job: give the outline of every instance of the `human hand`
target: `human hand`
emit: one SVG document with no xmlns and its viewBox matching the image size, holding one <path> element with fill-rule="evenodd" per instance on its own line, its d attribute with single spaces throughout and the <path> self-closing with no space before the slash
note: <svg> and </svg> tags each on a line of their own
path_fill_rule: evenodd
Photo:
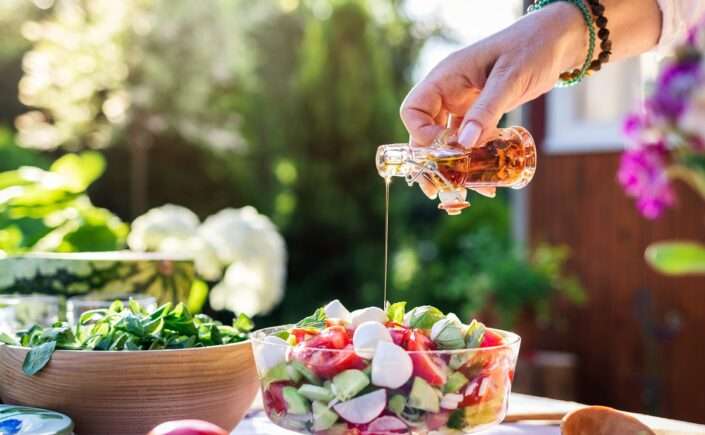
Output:
<svg viewBox="0 0 705 435">
<path fill-rule="evenodd" d="M 558 2 L 525 17 L 500 32 L 452 54 L 442 61 L 420 82 L 408 94 L 401 108 L 401 117 L 412 138 L 412 143 L 417 146 L 428 146 L 445 127 L 458 128 L 458 142 L 468 148 L 483 144 L 495 134 L 497 123 L 505 113 L 553 88 L 561 72 L 572 69 L 582 64 L 587 50 L 587 32 L 581 13 L 573 4 Z M 429 180 L 419 179 L 419 185 L 426 195 L 434 199 L 438 190 Z M 474 189 L 485 196 L 494 196 L 494 188 Z"/>
</svg>

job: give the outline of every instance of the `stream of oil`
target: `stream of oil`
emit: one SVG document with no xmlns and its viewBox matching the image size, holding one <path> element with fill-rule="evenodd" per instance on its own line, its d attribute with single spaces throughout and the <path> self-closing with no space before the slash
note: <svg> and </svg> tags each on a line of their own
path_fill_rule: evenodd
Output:
<svg viewBox="0 0 705 435">
<path fill-rule="evenodd" d="M 387 302 L 388 271 L 389 237 L 389 201 L 390 191 L 391 177 L 385 177 L 385 213 L 384 234 L 385 232 L 384 241 L 384 280 L 383 301 L 382 308 L 386 310 Z"/>
</svg>

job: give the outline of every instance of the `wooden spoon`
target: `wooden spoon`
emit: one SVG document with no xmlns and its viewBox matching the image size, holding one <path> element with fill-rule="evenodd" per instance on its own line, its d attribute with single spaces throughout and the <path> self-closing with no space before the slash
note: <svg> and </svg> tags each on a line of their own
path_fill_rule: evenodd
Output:
<svg viewBox="0 0 705 435">
<path fill-rule="evenodd" d="M 657 435 L 654 431 L 634 417 L 611 408 L 600 406 L 590 406 L 573 411 L 563 418 L 561 425 L 561 431 L 562 435 Z"/>
</svg>

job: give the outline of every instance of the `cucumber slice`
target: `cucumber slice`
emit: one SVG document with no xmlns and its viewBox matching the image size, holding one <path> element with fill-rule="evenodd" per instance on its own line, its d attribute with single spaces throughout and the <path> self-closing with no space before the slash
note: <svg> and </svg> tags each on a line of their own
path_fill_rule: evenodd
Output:
<svg viewBox="0 0 705 435">
<path fill-rule="evenodd" d="M 425 380 L 419 377 L 415 377 L 410 395 L 409 396 L 408 406 L 414 408 L 435 413 L 439 412 L 440 408 L 439 397 L 435 389 L 428 384 Z"/>
<path fill-rule="evenodd" d="M 302 375 L 294 366 L 288 365 L 287 364 L 286 371 L 288 377 L 293 383 L 297 384 L 301 381 L 302 377 Z"/>
<path fill-rule="evenodd" d="M 317 432 L 327 430 L 333 426 L 338 419 L 338 415 L 330 409 L 323 403 L 316 401 L 313 404 L 313 424 L 312 429 Z"/>
<path fill-rule="evenodd" d="M 334 399 L 334 396 L 330 390 L 319 386 L 308 384 L 303 384 L 298 390 L 299 394 L 310 400 L 315 401 L 329 402 Z"/>
<path fill-rule="evenodd" d="M 299 361 L 292 361 L 290 364 L 311 384 L 320 385 L 322 380 L 312 371 Z"/>
<path fill-rule="evenodd" d="M 275 382 L 286 381 L 290 381 L 286 363 L 281 363 L 268 370 L 262 379 L 262 382 L 265 386 Z"/>
<path fill-rule="evenodd" d="M 297 415 L 304 415 L 310 412 L 310 405 L 308 400 L 300 394 L 298 392 L 295 387 L 287 386 L 282 389 L 282 394 L 287 407 L 287 413 Z"/>
<path fill-rule="evenodd" d="M 333 378 L 333 385 L 332 390 L 338 400 L 343 401 L 348 401 L 370 384 L 370 379 L 365 373 L 359 370 L 351 369 L 340 373 Z"/>
<path fill-rule="evenodd" d="M 403 411 L 405 407 L 407 402 L 405 396 L 398 394 L 391 397 L 388 402 L 387 408 L 396 415 L 400 415 Z"/>
<path fill-rule="evenodd" d="M 447 379 L 447 381 L 443 389 L 443 393 L 457 393 L 466 383 L 467 385 L 468 379 L 460 372 L 453 372 Z"/>
</svg>

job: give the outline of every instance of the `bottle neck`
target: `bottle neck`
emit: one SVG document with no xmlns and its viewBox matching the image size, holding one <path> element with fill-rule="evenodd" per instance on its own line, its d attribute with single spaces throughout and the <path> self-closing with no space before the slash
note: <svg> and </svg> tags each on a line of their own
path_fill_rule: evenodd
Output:
<svg viewBox="0 0 705 435">
<path fill-rule="evenodd" d="M 391 144 L 387 145 L 382 145 L 378 147 L 376 155 L 376 165 L 379 175 L 386 179 L 393 177 L 405 177 L 411 173 L 413 169 L 413 152 L 409 146 L 405 144 Z"/>
</svg>

